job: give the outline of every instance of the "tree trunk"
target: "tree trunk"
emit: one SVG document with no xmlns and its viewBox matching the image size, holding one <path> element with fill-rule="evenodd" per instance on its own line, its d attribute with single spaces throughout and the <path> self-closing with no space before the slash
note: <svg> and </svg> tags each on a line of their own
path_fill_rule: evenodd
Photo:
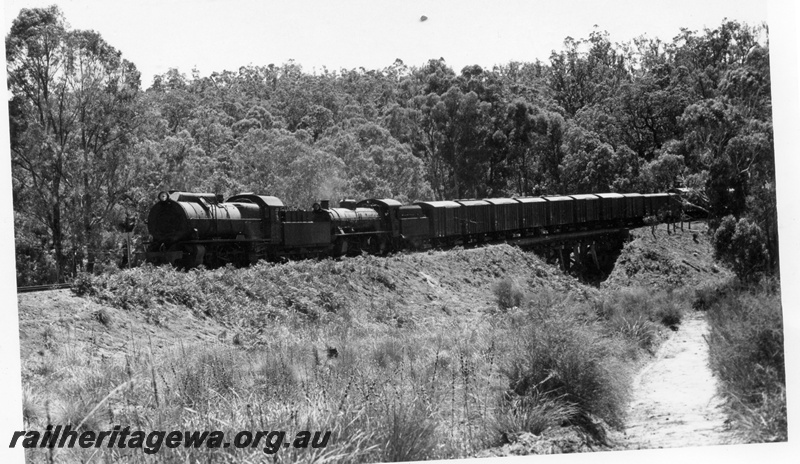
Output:
<svg viewBox="0 0 800 464">
<path fill-rule="evenodd" d="M 527 156 L 528 150 L 524 148 L 522 156 L 522 196 L 529 196 L 528 184 L 527 161 Z"/>
<path fill-rule="evenodd" d="M 53 206 L 53 217 L 51 225 L 53 244 L 55 253 L 56 267 L 56 281 L 59 282 L 62 280 L 62 273 L 64 266 L 63 243 L 63 237 L 60 216 L 60 199 L 57 198 Z"/>
<path fill-rule="evenodd" d="M 92 217 L 94 209 L 93 196 L 90 190 L 90 185 L 88 172 L 84 171 L 82 176 L 83 190 L 82 200 L 83 206 L 83 216 L 84 242 L 87 248 L 87 257 L 88 255 L 87 270 L 88 273 L 93 273 L 94 269 L 94 265 L 96 260 L 97 244 L 94 243 L 92 231 Z M 89 151 L 86 147 L 86 140 L 84 135 L 82 138 L 84 165 L 86 167 L 90 166 L 89 159 Z"/>
</svg>

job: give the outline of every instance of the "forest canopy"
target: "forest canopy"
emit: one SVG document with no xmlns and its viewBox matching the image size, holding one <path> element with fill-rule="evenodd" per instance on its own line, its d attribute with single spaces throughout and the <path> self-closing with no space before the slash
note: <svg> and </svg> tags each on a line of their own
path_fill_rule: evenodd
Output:
<svg viewBox="0 0 800 464">
<path fill-rule="evenodd" d="M 397 60 L 384 69 L 342 69 L 308 73 L 298 63 L 251 65 L 202 76 L 173 69 L 155 77 L 145 89 L 137 68 L 97 32 L 71 29 L 60 9 L 53 7 L 21 10 L 6 38 L 18 284 L 53 281 L 120 254 L 125 219 L 144 218 L 159 190 L 190 190 L 230 195 L 248 190 L 279 197 L 289 207 L 307 208 L 317 199 L 394 198 L 401 201 L 600 192 L 655 192 L 677 187 L 695 188 L 706 197 L 712 229 L 725 217 L 746 218 L 765 236 L 769 269 L 777 268 L 777 231 L 769 56 L 766 26 L 726 21 L 716 28 L 699 31 L 680 29 L 671 40 L 643 37 L 614 43 L 608 33 L 596 28 L 584 39 L 569 39 L 544 62 L 510 62 L 487 69 L 474 64 L 455 71 L 441 58 L 414 67 Z M 140 240 L 148 232 L 140 219 L 133 233 Z"/>
</svg>

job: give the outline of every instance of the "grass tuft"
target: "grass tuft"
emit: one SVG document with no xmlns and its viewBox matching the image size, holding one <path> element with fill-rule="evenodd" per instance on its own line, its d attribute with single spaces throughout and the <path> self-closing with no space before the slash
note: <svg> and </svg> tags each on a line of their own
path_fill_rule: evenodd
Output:
<svg viewBox="0 0 800 464">
<path fill-rule="evenodd" d="M 662 328 L 668 328 L 674 331 L 678 329 L 684 316 L 684 308 L 689 306 L 690 297 L 687 292 L 672 290 L 654 292 L 643 288 L 632 288 L 608 293 L 603 297 L 594 301 L 594 311 L 596 315 L 608 322 L 611 329 L 633 341 L 641 348 L 652 354 L 662 338 Z"/>
<path fill-rule="evenodd" d="M 110 326 L 112 322 L 112 317 L 109 311 L 105 308 L 101 308 L 93 313 L 95 319 L 102 324 L 106 326 Z"/>
<path fill-rule="evenodd" d="M 602 336 L 602 332 L 595 322 L 577 322 L 574 316 L 580 311 L 569 311 L 559 308 L 546 312 L 528 313 L 511 342 L 520 348 L 500 371 L 508 380 L 510 394 L 520 397 L 530 397 L 547 399 L 556 397 L 579 410 L 599 416 L 613 426 L 621 426 L 628 396 L 629 372 L 621 367 L 616 356 L 623 349 L 615 339 Z"/>
<path fill-rule="evenodd" d="M 536 435 L 540 435 L 549 428 L 558 426 L 576 415 L 578 411 L 577 407 L 565 401 L 561 398 L 544 395 L 535 391 L 530 395 L 521 396 L 511 393 L 504 397 L 497 406 L 491 424 L 491 428 L 500 441 L 494 444 L 512 443 L 518 434 L 526 432 Z"/>
<path fill-rule="evenodd" d="M 45 409 L 42 404 L 43 400 L 41 396 L 30 388 L 24 387 L 22 393 L 22 404 L 23 420 L 27 427 L 31 425 L 29 424 L 40 423 L 45 419 Z"/>
</svg>

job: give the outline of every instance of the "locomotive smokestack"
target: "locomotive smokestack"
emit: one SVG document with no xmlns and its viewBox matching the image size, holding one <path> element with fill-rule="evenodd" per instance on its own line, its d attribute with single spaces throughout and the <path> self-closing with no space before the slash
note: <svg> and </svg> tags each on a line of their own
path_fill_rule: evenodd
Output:
<svg viewBox="0 0 800 464">
<path fill-rule="evenodd" d="M 324 209 L 330 209 L 330 200 L 321 200 L 321 208 Z"/>
</svg>

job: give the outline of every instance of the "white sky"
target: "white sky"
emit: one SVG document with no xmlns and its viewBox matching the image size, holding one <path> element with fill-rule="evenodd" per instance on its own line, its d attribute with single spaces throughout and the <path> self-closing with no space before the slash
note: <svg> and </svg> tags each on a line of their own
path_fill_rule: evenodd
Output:
<svg viewBox="0 0 800 464">
<path fill-rule="evenodd" d="M 203 76 L 215 71 L 235 70 L 244 65 L 283 64 L 292 58 L 309 72 L 326 67 L 331 70 L 359 68 L 376 69 L 390 66 L 397 57 L 410 66 L 420 66 L 430 59 L 444 58 L 457 73 L 464 66 L 474 64 L 489 67 L 515 60 L 522 61 L 547 60 L 552 50 L 560 50 L 565 37 L 586 38 L 596 25 L 610 33 L 612 41 L 627 41 L 642 34 L 667 40 L 677 35 L 681 27 L 697 30 L 717 27 L 725 17 L 755 24 L 768 20 L 766 1 L 750 0 L 565 1 L 405 0 L 295 0 L 142 0 L 5 0 L 4 34 L 21 9 L 58 4 L 72 28 L 96 30 L 142 72 L 142 84 L 146 89 L 152 82 L 152 76 L 176 67 L 188 75 L 195 66 Z M 429 18 L 420 22 L 422 14 Z"/>
</svg>

